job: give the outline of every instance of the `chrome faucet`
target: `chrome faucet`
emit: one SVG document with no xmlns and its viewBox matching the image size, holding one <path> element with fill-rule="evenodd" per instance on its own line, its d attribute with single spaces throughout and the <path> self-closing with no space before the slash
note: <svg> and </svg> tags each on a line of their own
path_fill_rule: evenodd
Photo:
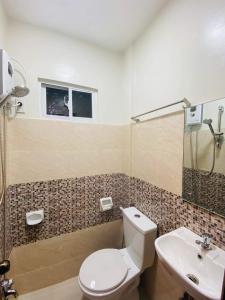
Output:
<svg viewBox="0 0 225 300">
<path fill-rule="evenodd" d="M 14 296 L 15 299 L 18 295 L 16 290 L 14 289 L 12 289 L 13 281 L 12 279 L 2 279 L 4 280 L 0 281 L 0 286 L 2 289 L 3 300 L 4 299 L 8 299 L 9 296 Z"/>
<path fill-rule="evenodd" d="M 210 250 L 213 248 L 210 245 L 212 237 L 212 235 L 205 233 L 201 236 L 203 239 L 203 241 L 198 240 L 194 241 L 197 243 L 195 244 L 201 245 L 202 248 L 206 250 Z"/>
</svg>

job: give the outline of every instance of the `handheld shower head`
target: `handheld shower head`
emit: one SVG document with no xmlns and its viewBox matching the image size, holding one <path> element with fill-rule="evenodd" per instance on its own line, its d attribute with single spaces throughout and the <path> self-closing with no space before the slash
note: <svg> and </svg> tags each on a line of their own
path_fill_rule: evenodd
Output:
<svg viewBox="0 0 225 300">
<path fill-rule="evenodd" d="M 213 128 L 212 125 L 212 119 L 204 119 L 203 122 L 204 124 L 208 125 L 211 132 L 214 137 L 215 137 L 215 133 Z"/>
<path fill-rule="evenodd" d="M 22 80 L 23 83 L 20 85 L 16 85 L 13 89 L 11 93 L 11 96 L 18 97 L 16 98 L 24 97 L 28 95 L 30 91 L 28 87 L 27 89 L 27 85 L 25 75 L 19 70 L 15 68 L 14 71 L 19 75 Z M 18 64 L 23 68 L 25 74 L 25 70 L 21 64 L 14 59 L 17 63 Z"/>
<path fill-rule="evenodd" d="M 11 93 L 12 96 L 15 97 L 19 98 L 21 97 L 25 97 L 27 94 L 28 96 L 29 90 L 30 89 L 24 86 L 15 86 Z"/>
<path fill-rule="evenodd" d="M 203 123 L 208 125 L 212 124 L 212 119 L 205 119 L 204 118 Z"/>
</svg>

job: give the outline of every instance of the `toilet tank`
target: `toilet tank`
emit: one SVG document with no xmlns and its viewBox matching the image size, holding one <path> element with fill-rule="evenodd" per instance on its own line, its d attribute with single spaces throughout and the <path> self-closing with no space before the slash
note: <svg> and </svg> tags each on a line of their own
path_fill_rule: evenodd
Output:
<svg viewBox="0 0 225 300">
<path fill-rule="evenodd" d="M 145 269 L 153 264 L 155 253 L 154 241 L 156 237 L 157 233 L 157 225 L 142 213 L 134 207 L 131 207 L 123 209 L 123 222 L 124 234 L 125 246 L 130 256 L 139 269 L 143 271 Z"/>
</svg>

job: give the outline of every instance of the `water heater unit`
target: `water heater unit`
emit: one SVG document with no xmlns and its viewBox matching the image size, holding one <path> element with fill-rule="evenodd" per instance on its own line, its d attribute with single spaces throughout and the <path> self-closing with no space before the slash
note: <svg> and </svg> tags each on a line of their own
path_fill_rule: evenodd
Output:
<svg viewBox="0 0 225 300">
<path fill-rule="evenodd" d="M 193 125 L 198 125 L 202 124 L 203 106 L 202 104 L 198 104 L 200 105 L 192 106 L 190 108 L 186 108 L 186 120 L 185 124 L 190 126 Z"/>
<path fill-rule="evenodd" d="M 13 77 L 13 69 L 12 64 L 8 55 L 5 50 L 1 49 L 0 50 L 0 102 L 2 102 L 12 91 L 14 86 Z"/>
</svg>

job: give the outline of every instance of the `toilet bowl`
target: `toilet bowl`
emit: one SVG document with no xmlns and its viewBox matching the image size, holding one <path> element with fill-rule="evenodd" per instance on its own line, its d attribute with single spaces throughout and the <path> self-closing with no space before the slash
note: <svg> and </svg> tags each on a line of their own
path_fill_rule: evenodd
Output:
<svg viewBox="0 0 225 300">
<path fill-rule="evenodd" d="M 141 272 L 153 263 L 155 250 L 154 249 L 154 241 L 156 237 L 156 224 L 154 223 L 134 207 L 123 209 L 123 220 L 125 244 L 126 248 L 120 249 L 104 249 L 94 252 L 85 259 L 80 269 L 78 280 L 79 285 L 83 293 L 88 299 L 115 300 L 120 300 L 130 299 L 129 296 L 138 286 Z M 131 300 L 138 300 L 138 293 L 136 293 L 136 298 Z"/>
<path fill-rule="evenodd" d="M 106 300 L 113 299 L 120 299 L 121 294 L 126 294 L 127 287 L 129 287 L 129 292 L 130 292 L 139 285 L 139 278 L 140 270 L 134 263 L 127 252 L 126 248 L 120 250 L 114 249 L 103 249 L 95 252 L 88 257 L 83 263 L 81 267 L 79 275 L 78 280 L 79 285 L 85 296 L 90 299 L 102 299 Z"/>
</svg>

